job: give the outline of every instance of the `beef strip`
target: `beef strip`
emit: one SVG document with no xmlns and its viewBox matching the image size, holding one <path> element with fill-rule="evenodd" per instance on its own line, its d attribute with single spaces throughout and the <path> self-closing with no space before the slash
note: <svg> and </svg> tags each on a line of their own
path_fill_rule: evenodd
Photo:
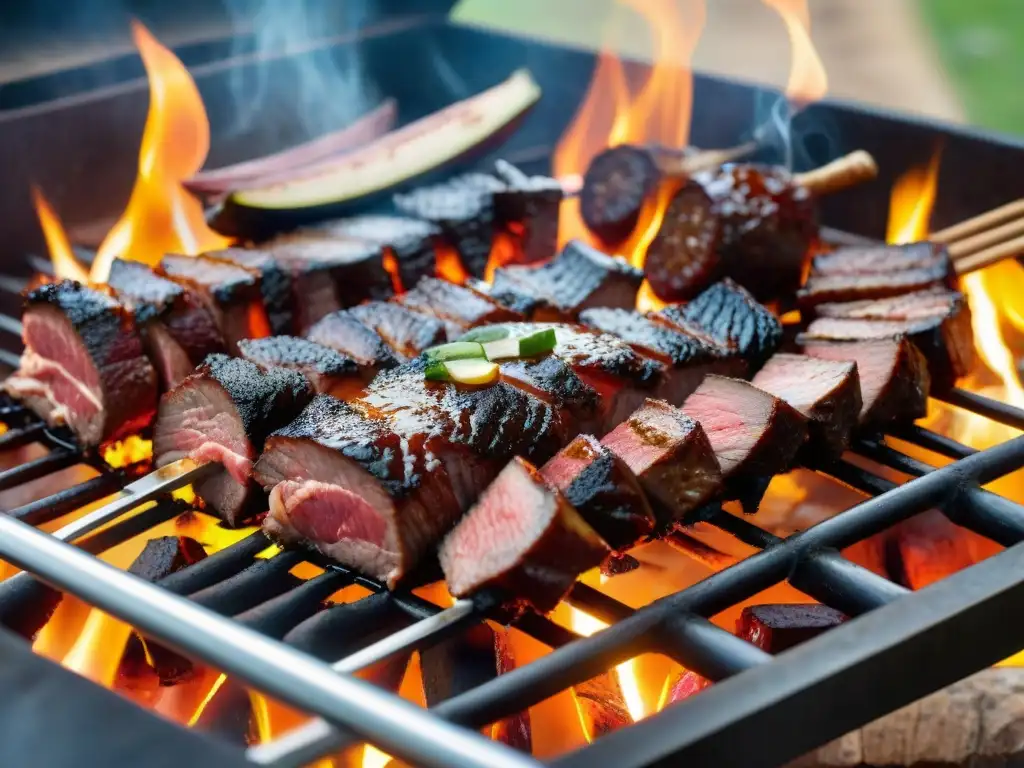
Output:
<svg viewBox="0 0 1024 768">
<path fill-rule="evenodd" d="M 483 590 L 496 589 L 519 603 L 527 603 L 542 613 L 552 610 L 571 588 L 579 574 L 599 564 L 610 553 L 607 545 L 555 488 L 526 460 L 516 456 L 501 472 L 475 505 L 447 536 L 439 549 L 439 557 L 450 592 L 458 598 Z"/>
<path fill-rule="evenodd" d="M 245 340 L 239 343 L 240 356 L 265 370 L 276 367 L 294 370 L 305 376 L 316 392 L 330 394 L 342 400 L 357 395 L 375 372 L 361 370 L 361 366 L 353 359 L 332 349 L 309 340 L 290 336 L 274 336 L 261 339 Z"/>
<path fill-rule="evenodd" d="M 545 313 L 551 311 L 546 299 L 528 292 L 529 286 L 521 286 L 511 281 L 505 280 L 501 286 L 497 286 L 479 279 L 470 277 L 464 282 L 465 286 L 491 299 L 506 309 L 531 318 L 543 317 Z"/>
<path fill-rule="evenodd" d="M 613 549 L 620 551 L 628 549 L 654 531 L 656 519 L 639 482 L 627 463 L 595 437 L 585 434 L 578 437 L 542 467 L 541 472 L 545 479 L 559 490 L 564 497 Z"/>
<path fill-rule="evenodd" d="M 797 295 L 801 311 L 813 313 L 815 306 L 825 303 L 887 298 L 917 291 L 948 286 L 949 280 L 946 265 L 937 264 L 930 266 L 917 268 L 866 273 L 839 273 L 820 275 L 812 274 Z"/>
<path fill-rule="evenodd" d="M 683 521 L 687 515 L 698 509 L 722 489 L 722 473 L 708 437 L 701 425 L 678 409 L 661 400 L 649 399 L 625 421 L 600 441 L 622 459 L 638 479 L 656 515 L 659 528 L 665 529 L 674 523 Z"/>
<path fill-rule="evenodd" d="M 693 329 L 683 319 L 677 324 L 670 324 L 634 311 L 602 308 L 585 310 L 579 320 L 588 327 L 614 335 L 627 343 L 640 353 L 657 360 L 666 366 L 665 375 L 655 395 L 677 406 L 697 388 L 707 373 L 742 376 L 747 370 L 746 362 L 740 358 L 734 349 L 718 343 L 704 334 Z"/>
<path fill-rule="evenodd" d="M 776 353 L 751 381 L 753 385 L 787 402 L 808 419 L 808 450 L 823 453 L 828 456 L 838 456 L 848 447 L 851 436 L 857 425 L 862 403 L 859 378 L 855 362 L 825 360 L 797 354 Z"/>
<path fill-rule="evenodd" d="M 353 315 L 351 310 L 340 310 L 327 315 L 317 322 L 307 333 L 307 339 L 332 349 L 347 357 L 354 359 L 360 366 L 374 372 L 395 367 L 400 363 L 394 352 L 376 331 L 366 326 Z"/>
<path fill-rule="evenodd" d="M 300 332 L 295 322 L 296 306 L 303 298 L 295 293 L 291 268 L 279 261 L 270 252 L 253 248 L 228 248 L 222 250 L 207 252 L 203 256 L 214 259 L 231 263 L 259 276 L 261 291 L 271 333 L 275 335 L 281 335 Z"/>
<path fill-rule="evenodd" d="M 270 332 L 269 321 L 263 304 L 259 277 L 248 270 L 226 262 L 200 256 L 196 257 L 171 254 L 164 256 L 159 266 L 167 277 L 192 291 L 204 301 L 214 317 L 230 353 L 235 355 L 239 339 L 268 336 Z"/>
<path fill-rule="evenodd" d="M 186 456 L 202 461 L 216 461 L 224 468 L 194 485 L 196 493 L 229 524 L 235 525 L 266 509 L 265 499 L 252 479 L 253 464 L 263 448 L 266 436 L 294 419 L 313 396 L 312 389 L 306 379 L 295 371 L 282 368 L 262 369 L 248 360 L 213 354 L 180 385 L 161 398 L 154 434 L 153 451 L 157 466 L 164 466 Z"/>
<path fill-rule="evenodd" d="M 702 330 L 720 344 L 736 349 L 740 357 L 748 362 L 749 372 L 753 373 L 777 350 L 782 340 L 782 327 L 777 317 L 765 307 L 756 301 L 748 291 L 730 279 L 726 279 L 708 288 L 687 305 L 671 305 L 660 311 L 656 316 L 665 322 L 681 324 L 685 322 Z"/>
<path fill-rule="evenodd" d="M 158 372 L 163 390 L 173 388 L 209 354 L 224 351 L 224 342 L 213 318 L 206 306 L 195 294 L 176 283 L 158 275 L 142 263 L 115 259 L 112 264 L 107 284 L 115 290 L 119 301 L 133 313 L 149 358 Z"/>
<path fill-rule="evenodd" d="M 948 314 L 953 308 L 965 301 L 963 294 L 940 287 L 926 289 L 883 299 L 871 299 L 849 302 L 837 302 L 821 304 L 814 308 L 814 314 L 818 317 L 825 317 L 870 320 L 920 320 Z"/>
<path fill-rule="evenodd" d="M 485 296 L 465 287 L 437 278 L 424 278 L 417 286 L 396 300 L 410 310 L 435 317 L 444 323 L 449 338 L 455 338 L 471 328 L 481 325 L 521 320 L 522 316 L 503 307 Z"/>
<path fill-rule="evenodd" d="M 903 337 L 855 342 L 807 342 L 803 348 L 805 354 L 822 359 L 852 361 L 857 363 L 862 399 L 859 421 L 861 426 L 872 429 L 882 429 L 894 420 L 908 422 L 926 415 L 930 380 L 927 364 L 922 354 L 909 340 Z"/>
<path fill-rule="evenodd" d="M 580 378 L 568 363 L 552 354 L 534 359 L 522 359 L 503 361 L 500 365 L 500 376 L 503 381 L 558 408 L 569 435 L 594 428 L 598 425 L 600 402 L 597 392 Z"/>
<path fill-rule="evenodd" d="M 578 240 L 573 240 L 568 243 L 556 257 L 539 266 L 511 265 L 495 270 L 493 292 L 500 295 L 507 290 L 517 293 L 533 294 L 543 301 L 534 311 L 534 318 L 540 320 L 573 320 L 584 310 L 593 307 L 633 308 L 643 276 L 642 272 L 621 259 L 607 255 Z"/>
<path fill-rule="evenodd" d="M 950 281 L 956 277 L 946 247 L 926 241 L 899 245 L 886 244 L 867 246 L 854 246 L 841 248 L 814 258 L 811 267 L 811 274 L 815 276 L 873 274 L 939 267 Z"/>
<path fill-rule="evenodd" d="M 807 436 L 807 420 L 795 409 L 782 400 L 744 381 L 710 374 L 701 385 L 683 404 L 682 410 L 702 425 L 722 471 L 728 497 L 738 499 L 746 512 L 754 512 L 773 476 L 789 469 Z"/>
<path fill-rule="evenodd" d="M 145 354 L 142 341 L 131 314 L 126 308 L 105 294 L 70 280 L 41 286 L 27 294 L 22 321 L 24 348 L 18 370 L 5 380 L 3 387 L 10 396 L 23 403 L 51 425 L 68 424 L 82 446 L 91 447 L 132 434 L 148 425 L 155 411 L 157 394 L 157 374 Z"/>
<path fill-rule="evenodd" d="M 354 318 L 378 334 L 390 346 L 392 350 L 406 360 L 416 357 L 428 348 L 443 343 L 448 339 L 444 323 L 436 318 L 413 311 L 400 304 L 393 302 L 370 302 L 353 308 L 349 311 Z"/>
</svg>

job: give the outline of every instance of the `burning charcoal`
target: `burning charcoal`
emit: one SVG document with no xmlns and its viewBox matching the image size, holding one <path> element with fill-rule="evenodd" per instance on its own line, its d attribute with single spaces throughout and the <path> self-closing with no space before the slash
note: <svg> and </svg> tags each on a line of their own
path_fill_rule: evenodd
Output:
<svg viewBox="0 0 1024 768">
<path fill-rule="evenodd" d="M 440 228 L 445 238 L 457 252 L 464 268 L 472 276 L 483 277 L 494 242 L 496 227 L 494 195 L 505 187 L 498 179 L 484 174 L 472 173 L 458 176 L 443 183 L 420 187 L 404 194 L 396 194 L 393 202 L 400 213 L 430 222 Z"/>
<path fill-rule="evenodd" d="M 204 301 L 215 319 L 229 351 L 233 354 L 237 352 L 237 342 L 245 338 L 256 338 L 269 335 L 270 331 L 269 321 L 263 303 L 259 277 L 254 275 L 251 271 L 226 262 L 208 258 L 169 254 L 161 259 L 160 268 L 167 277 L 192 291 Z"/>
<path fill-rule="evenodd" d="M 930 242 L 918 242 L 902 245 L 885 244 L 881 245 L 846 247 L 813 258 L 810 273 L 815 276 L 894 273 L 918 269 L 939 269 L 950 281 L 956 277 L 946 247 Z"/>
<path fill-rule="evenodd" d="M 711 681 L 695 672 L 691 671 L 684 671 L 676 680 L 672 685 L 669 691 L 666 705 L 679 702 L 699 693 L 711 685 Z"/>
<path fill-rule="evenodd" d="M 565 498 L 614 550 L 626 550 L 654 531 L 655 517 L 636 477 L 625 461 L 591 435 L 581 435 L 542 467 L 541 472 L 545 479 L 557 488 Z"/>
<path fill-rule="evenodd" d="M 434 317 L 415 312 L 399 304 L 392 302 L 369 302 L 349 310 L 353 317 L 381 336 L 392 349 L 406 360 L 417 357 L 427 348 L 441 344 L 448 340 L 444 323 Z"/>
<path fill-rule="evenodd" d="M 601 575 L 607 577 L 612 577 L 629 573 L 639 568 L 641 564 L 639 560 L 629 554 L 621 553 L 613 553 L 601 564 Z"/>
<path fill-rule="evenodd" d="M 209 354 L 225 351 L 223 339 L 212 316 L 204 304 L 190 291 L 177 284 L 158 275 L 142 263 L 114 259 L 107 282 L 116 292 L 118 300 L 134 314 L 136 324 L 141 332 L 147 355 L 158 371 L 163 390 L 173 388 Z"/>
<path fill-rule="evenodd" d="M 580 195 L 581 216 L 588 227 L 605 245 L 614 246 L 626 240 L 636 227 L 644 202 L 656 189 L 662 174 L 652 153 L 641 147 L 621 145 L 604 150 L 593 158 L 585 174 Z"/>
<path fill-rule="evenodd" d="M 740 357 L 749 362 L 750 372 L 756 371 L 778 348 L 782 340 L 782 327 L 777 317 L 757 301 L 742 287 L 731 280 L 726 279 L 706 290 L 688 304 L 667 307 L 658 314 L 659 319 L 672 323 L 679 323 L 685 328 L 681 321 L 698 328 L 708 334 L 718 343 L 736 349 Z"/>
<path fill-rule="evenodd" d="M 817 604 L 767 604 L 745 607 L 738 621 L 736 634 L 770 654 L 777 654 L 819 635 L 841 623 L 846 618 L 843 614 L 828 606 Z"/>
<path fill-rule="evenodd" d="M 747 371 L 747 363 L 740 358 L 735 349 L 716 342 L 681 319 L 672 324 L 628 309 L 588 309 L 580 315 L 580 320 L 584 325 L 616 336 L 629 344 L 636 350 L 665 364 L 667 369 L 656 395 L 674 405 L 679 405 L 694 391 L 708 373 L 741 376 Z"/>
<path fill-rule="evenodd" d="M 53 426 L 68 424 L 81 445 L 88 447 L 136 433 L 150 422 L 156 407 L 157 374 L 144 353 L 143 344 L 130 312 L 105 294 L 70 281 L 41 286 L 28 294 L 22 322 L 25 347 L 19 369 L 5 380 L 2 387 L 11 397 L 25 405 Z"/>
<path fill-rule="evenodd" d="M 555 258 L 540 266 L 512 265 L 495 270 L 493 291 L 499 295 L 506 291 L 529 294 L 542 298 L 544 302 L 534 311 L 535 320 L 573 320 L 582 311 L 591 307 L 615 307 L 632 309 L 636 303 L 636 295 L 643 278 L 643 274 L 623 260 L 602 253 L 580 241 L 574 240 L 569 242 Z"/>
<path fill-rule="evenodd" d="M 528 603 L 541 613 L 552 610 L 572 586 L 579 574 L 601 563 L 609 553 L 608 547 L 553 486 L 547 484 L 534 467 L 522 458 L 516 457 L 503 470 L 446 538 L 439 549 L 439 558 L 451 593 L 457 598 L 491 588 L 511 596 L 515 604 Z"/>
<path fill-rule="evenodd" d="M 565 192 L 557 180 L 544 176 L 528 176 L 506 161 L 500 160 L 495 163 L 495 171 L 505 184 L 505 189 L 495 195 L 495 208 L 498 221 L 507 229 L 516 233 L 519 241 L 519 252 L 524 263 L 530 264 L 550 258 L 556 253 L 560 205 Z"/>
<path fill-rule="evenodd" d="M 257 365 L 264 370 L 279 367 L 291 369 L 303 375 L 317 392 L 331 394 L 341 399 L 345 399 L 358 393 L 367 381 L 367 376 L 363 375 L 357 362 L 353 359 L 312 341 L 289 336 L 274 336 L 261 339 L 244 340 L 239 343 L 240 357 Z"/>
<path fill-rule="evenodd" d="M 870 299 L 882 299 L 918 291 L 946 286 L 948 280 L 945 267 L 941 264 L 929 267 L 873 273 L 811 275 L 797 295 L 802 312 L 812 313 L 817 305 L 825 303 L 856 301 Z"/>
<path fill-rule="evenodd" d="M 782 400 L 744 381 L 710 374 L 701 385 L 683 404 L 682 411 L 700 423 L 720 464 L 729 498 L 738 499 L 746 512 L 754 512 L 772 477 L 790 468 L 807 435 L 807 420 L 796 410 Z"/>
<path fill-rule="evenodd" d="M 250 248 L 229 248 L 205 253 L 205 257 L 228 262 L 248 270 L 259 276 L 261 291 L 271 333 L 275 335 L 289 334 L 299 332 L 295 318 L 296 306 L 303 298 L 295 293 L 291 269 L 277 260 L 269 252 Z"/>
<path fill-rule="evenodd" d="M 722 474 L 707 435 L 701 425 L 678 409 L 661 400 L 648 399 L 630 418 L 602 439 L 601 443 L 621 458 L 636 476 L 656 515 L 658 527 L 663 529 L 685 518 L 687 514 L 699 508 L 722 489 Z"/>
<path fill-rule="evenodd" d="M 510 322 L 523 319 L 520 315 L 506 309 L 490 299 L 469 289 L 441 279 L 427 278 L 422 280 L 411 290 L 396 300 L 401 304 L 411 310 L 434 317 L 444 322 L 449 338 L 454 339 L 471 328 L 488 324 Z"/>
<path fill-rule="evenodd" d="M 599 417 L 599 398 L 597 392 L 583 381 L 564 360 L 550 355 L 535 359 L 511 360 L 500 363 L 500 376 L 503 381 L 559 409 L 568 434 L 574 434 L 583 429 L 587 429 L 597 424 Z"/>
<path fill-rule="evenodd" d="M 632 724 L 633 720 L 630 714 L 618 679 L 614 672 L 606 672 L 575 686 L 571 689 L 581 721 L 588 740 L 593 741 L 618 729 Z"/>
<path fill-rule="evenodd" d="M 341 310 L 326 315 L 308 330 L 307 336 L 311 341 L 332 349 L 354 360 L 367 371 L 368 376 L 380 371 L 398 366 L 399 362 L 393 351 L 377 332 L 360 321 L 351 310 Z"/>
<path fill-rule="evenodd" d="M 852 433 L 856 428 L 862 405 L 858 372 L 854 362 L 824 360 L 796 354 L 776 353 L 751 381 L 753 385 L 780 398 L 795 408 L 808 419 L 809 450 L 823 451 L 825 455 L 837 457 L 848 447 Z"/>
<path fill-rule="evenodd" d="M 515 667 L 514 657 L 507 641 L 507 630 L 480 623 L 459 634 L 435 644 L 422 651 L 420 657 L 423 684 L 427 707 L 433 707 L 453 697 L 467 692 L 492 680 Z M 524 711 L 497 722 L 483 730 L 490 731 L 498 739 L 518 749 L 529 752 L 532 745 L 529 711 Z"/>
<path fill-rule="evenodd" d="M 464 285 L 496 302 L 503 307 L 526 317 L 535 317 L 538 312 L 548 308 L 546 300 L 542 297 L 536 296 L 527 292 L 529 286 L 520 286 L 510 281 L 505 280 L 502 285 L 496 287 L 492 284 L 475 278 L 467 278 Z M 496 270 L 495 277 L 497 280 L 501 270 Z"/>
<path fill-rule="evenodd" d="M 857 363 L 862 399 L 862 405 L 859 420 L 861 426 L 879 430 L 896 420 L 909 422 L 926 414 L 930 380 L 926 361 L 920 351 L 906 338 L 844 343 L 808 342 L 802 347 L 806 355 L 829 360 L 851 360 Z"/>
<path fill-rule="evenodd" d="M 268 434 L 292 420 L 309 401 L 313 391 L 305 378 L 294 371 L 278 368 L 265 371 L 244 359 L 213 355 L 179 386 L 162 397 L 154 433 L 153 452 L 157 466 L 164 466 L 186 456 L 202 461 L 215 461 L 223 465 L 223 469 L 196 484 L 196 493 L 232 526 L 263 510 L 264 499 L 252 479 L 252 467 Z"/>
</svg>

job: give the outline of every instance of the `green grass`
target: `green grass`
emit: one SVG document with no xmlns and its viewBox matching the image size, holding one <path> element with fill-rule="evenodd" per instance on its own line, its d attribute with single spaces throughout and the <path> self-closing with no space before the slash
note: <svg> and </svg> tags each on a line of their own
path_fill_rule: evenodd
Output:
<svg viewBox="0 0 1024 768">
<path fill-rule="evenodd" d="M 992 129 L 1024 135 L 1024 0 L 919 0 L 923 15 L 932 28 L 944 63 L 973 122 Z"/>
</svg>

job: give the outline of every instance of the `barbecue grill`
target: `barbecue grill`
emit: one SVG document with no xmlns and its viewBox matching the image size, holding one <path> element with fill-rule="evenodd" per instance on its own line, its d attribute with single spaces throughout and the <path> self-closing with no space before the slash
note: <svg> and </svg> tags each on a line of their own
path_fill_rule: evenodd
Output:
<svg viewBox="0 0 1024 768">
<path fill-rule="evenodd" d="M 0 404 L 3 451 L 41 442 L 46 454 L 0 472 L 0 491 L 7 491 L 81 463 L 96 469 L 97 477 L 14 509 L 0 518 L 0 557 L 40 578 L 0 583 L 0 620 L 10 668 L 23 658 L 22 646 L 6 634 L 28 634 L 57 588 L 84 599 L 164 644 L 328 722 L 247 750 L 226 747 L 198 733 L 171 726 L 40 659 L 25 662 L 32 679 L 13 675 L 1 720 L 7 760 L 63 765 L 89 750 L 98 760 L 153 765 L 157 751 L 201 765 L 300 765 L 365 739 L 411 764 L 497 767 L 538 764 L 475 731 L 642 653 L 661 653 L 720 684 L 554 761 L 558 766 L 667 764 L 773 766 L 781 763 L 1004 658 L 1024 646 L 1024 626 L 1006 619 L 1024 596 L 1024 508 L 980 487 L 1024 467 L 1024 436 L 980 452 L 919 426 L 900 427 L 892 436 L 955 461 L 938 469 L 878 441 L 858 441 L 852 452 L 908 478 L 903 484 L 844 459 L 807 467 L 873 497 L 785 540 L 726 511 L 709 513 L 706 523 L 760 551 L 692 586 L 635 610 L 581 583 L 567 601 L 610 627 L 584 638 L 546 618 L 527 613 L 514 624 L 553 651 L 425 711 L 345 674 L 467 632 L 500 608 L 487 594 L 448 607 L 400 590 L 385 599 L 399 617 L 391 634 L 376 632 L 366 598 L 330 609 L 367 633 L 331 665 L 280 640 L 293 625 L 317 612 L 323 599 L 349 583 L 383 594 L 384 585 L 310 555 L 284 552 L 255 569 L 256 556 L 270 544 L 259 532 L 152 585 L 103 563 L 95 555 L 188 511 L 187 504 L 169 497 L 190 475 L 153 483 L 135 498 L 157 503 L 80 537 L 73 546 L 33 529 L 122 488 L 136 478 L 142 467 L 112 468 L 14 403 Z M 592 54 L 419 18 L 385 21 L 325 50 L 356 45 L 380 91 L 397 97 L 405 122 L 496 81 L 513 66 L 529 66 L 546 96 L 502 154 L 530 170 L 545 171 L 554 145 L 585 88 L 595 61 Z M 826 101 L 808 108 L 794 119 L 798 166 L 811 167 L 855 147 L 871 151 L 883 172 L 880 180 L 825 200 L 821 214 L 837 240 L 878 237 L 884 228 L 887 190 L 896 174 L 944 143 L 943 174 L 958 180 L 940 188 L 933 220 L 943 226 L 1015 197 L 1015 181 L 1024 166 L 1024 147 L 1006 139 Z M 146 84 L 129 81 L 113 88 L 0 114 L 0 149 L 9 172 L 0 205 L 12 227 L 7 246 L 26 253 L 41 252 L 24 191 L 30 178 L 53 190 L 74 225 L 109 218 L 121 206 L 134 171 L 135 149 L 123 137 L 140 135 Z M 934 507 L 954 522 L 1008 549 L 915 594 L 843 558 L 838 551 Z M 709 617 L 782 581 L 851 617 L 845 624 L 774 658 L 713 624 Z M 744 84 L 697 76 L 692 141 L 697 146 L 731 146 L 748 138 L 764 94 Z M 226 91 L 229 72 L 257 64 L 244 57 L 202 64 L 194 72 L 216 127 L 232 105 Z M 215 141 L 213 165 L 273 148 L 298 126 L 257 123 L 247 134 Z M 936 396 L 947 403 L 999 423 L 1024 430 L 1024 411 L 956 388 Z M 18 281 L 0 295 L 3 363 L 16 365 Z M 286 570 L 307 556 L 324 574 L 282 590 L 274 562 Z M 36 699 L 15 695 L 22 686 L 41 692 Z M 760 150 L 760 160 L 777 159 L 770 144 Z M 11 727 L 36 718 L 46 727 Z M 58 706 L 51 691 L 68 684 Z M 630 76 L 643 75 L 642 65 L 629 64 Z"/>
</svg>

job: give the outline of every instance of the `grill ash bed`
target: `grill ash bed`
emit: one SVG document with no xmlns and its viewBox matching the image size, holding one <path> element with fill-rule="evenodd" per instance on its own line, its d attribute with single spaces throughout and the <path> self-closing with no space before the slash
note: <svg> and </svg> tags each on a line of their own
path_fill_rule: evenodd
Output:
<svg viewBox="0 0 1024 768">
<path fill-rule="evenodd" d="M 784 765 L 1013 764 L 1023 753 L 1015 704 L 1024 676 L 1017 666 L 992 667 L 1024 647 L 1024 628 L 1011 619 L 1024 596 L 1024 508 L 1007 493 L 1024 462 L 1024 410 L 953 383 L 972 366 L 971 319 L 955 278 L 1009 249 L 984 237 L 1006 220 L 936 233 L 937 249 L 894 249 L 909 288 L 895 297 L 871 265 L 821 254 L 800 296 L 792 275 L 767 291 L 781 314 L 800 305 L 810 322 L 801 335 L 729 280 L 736 263 L 690 253 L 693 281 L 669 287 L 691 303 L 666 306 L 653 297 L 640 269 L 572 242 L 563 261 L 531 266 L 553 255 L 562 186 L 549 179 L 557 143 L 584 97 L 596 62 L 589 54 L 419 18 L 400 16 L 330 46 L 352 46 L 404 124 L 454 102 L 444 71 L 464 73 L 468 92 L 481 92 L 526 63 L 545 95 L 504 145 L 493 176 L 430 179 L 403 199 L 399 210 L 285 235 L 249 251 L 216 250 L 205 262 L 170 256 L 152 292 L 136 266 L 116 265 L 110 281 L 140 320 L 133 384 L 150 395 L 179 381 L 209 351 L 241 355 L 207 359 L 205 378 L 171 405 L 206 399 L 244 423 L 266 401 L 375 427 L 387 449 L 411 451 L 371 398 L 396 387 L 416 398 L 424 349 L 490 325 L 564 329 L 550 358 L 500 364 L 502 396 L 477 398 L 493 415 L 460 444 L 457 417 L 441 456 L 503 456 L 513 441 L 530 457 L 483 467 L 498 477 L 441 549 L 441 567 L 490 540 L 509 496 L 529 498 L 541 523 L 532 555 L 547 557 L 588 523 L 601 534 L 538 579 L 530 559 L 457 569 L 467 596 L 450 598 L 432 557 L 402 561 L 397 588 L 336 561 L 310 549 L 277 546 L 257 527 L 229 528 L 194 501 L 193 491 L 225 499 L 223 514 L 236 523 L 266 508 L 258 488 L 190 458 L 152 474 L 149 428 L 103 450 L 84 446 L 118 434 L 115 423 L 51 428 L 23 404 L 0 397 L 0 558 L 26 572 L 0 580 L 0 633 L 10 694 L 0 706 L 4 764 L 73 764 L 83 752 L 129 764 L 159 764 L 165 754 L 194 764 L 300 766 L 330 755 L 338 766 Z M 788 233 L 805 245 L 805 206 L 833 155 L 812 138 L 826 126 L 843 151 L 864 150 L 877 162 L 878 179 L 817 200 L 826 243 L 872 248 L 886 225 L 889 187 L 941 139 L 943 183 L 935 194 L 934 222 L 961 222 L 1015 198 L 1024 145 L 823 100 L 793 116 L 792 131 L 806 140 L 808 157 L 782 193 L 796 200 Z M 0 202 L 12 229 L 0 296 L 0 362 L 14 371 L 21 351 L 20 291 L 47 262 L 21 255 L 42 252 L 27 200 L 28 178 L 63 192 L 59 207 L 75 225 L 112 217 L 135 171 L 136 157 L 108 135 L 131 114 L 141 132 L 147 84 L 140 82 L 0 116 L 0 155 L 18 152 Z M 745 85 L 697 75 L 690 143 L 777 162 L 771 142 L 749 143 L 758 91 Z M 649 231 L 660 275 L 676 274 L 679 242 L 695 232 L 736 246 L 735 222 L 713 212 L 713 188 L 688 185 L 663 207 L 686 208 L 694 231 Z M 214 124 L 226 116 L 231 73 L 280 64 L 243 56 L 193 72 Z M 213 141 L 218 162 L 257 156 L 297 128 L 283 103 L 280 124 Z M 650 147 L 632 158 L 603 158 L 604 169 L 653 175 L 655 188 L 693 158 Z M 976 451 L 922 411 L 929 377 L 932 401 L 1005 438 Z M 277 438 L 246 427 L 233 462 L 253 464 L 263 446 L 324 437 L 300 419 Z M 118 303 L 97 290 L 70 321 L 114 329 Z M 646 214 L 624 199 L 605 235 L 630 248 Z M 499 587 L 550 608 L 547 578 L 570 589 L 551 613 L 511 609 Z M 770 481 L 773 475 L 827 501 L 817 519 Z M 101 376 L 96 395 L 126 409 L 125 388 Z M 54 125 L 78 127 L 73 144 L 49 144 Z M 595 339 L 617 353 L 616 369 L 602 370 Z M 859 389 L 852 362 L 888 387 Z M 44 290 L 46 311 L 71 299 L 53 286 Z M 360 132 L 389 121 L 391 105 L 365 119 Z M 648 70 L 625 61 L 625 76 L 641 83 Z M 739 445 L 736 424 L 764 438 Z M 786 526 L 772 521 L 779 504 L 794 516 Z M 686 461 L 694 476 L 673 475 L 671 461 Z M 918 343 L 890 340 L 885 323 Z M 630 549 L 653 532 L 661 541 Z"/>
</svg>

